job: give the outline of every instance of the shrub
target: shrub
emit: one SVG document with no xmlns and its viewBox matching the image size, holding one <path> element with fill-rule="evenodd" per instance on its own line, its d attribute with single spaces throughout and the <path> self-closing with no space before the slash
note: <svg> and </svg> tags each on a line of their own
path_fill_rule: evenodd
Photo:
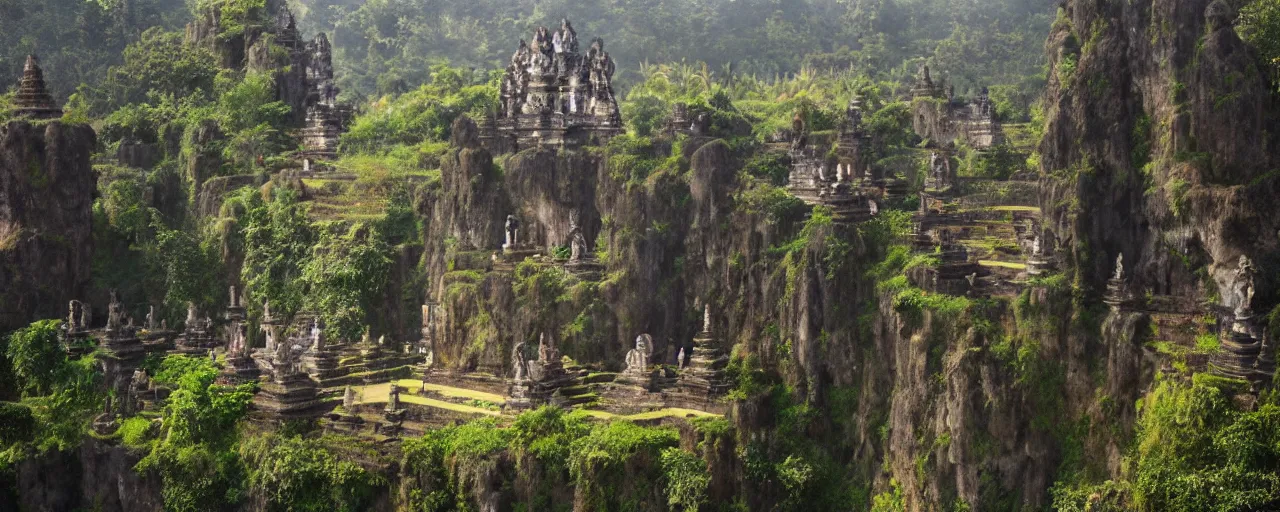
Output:
<svg viewBox="0 0 1280 512">
<path fill-rule="evenodd" d="M 682 510 L 686 512 L 696 512 L 707 500 L 707 491 L 710 481 L 710 476 L 706 463 L 695 455 L 675 447 L 664 449 L 661 453 L 661 463 L 667 483 L 666 488 L 668 503 L 675 510 Z"/>
</svg>

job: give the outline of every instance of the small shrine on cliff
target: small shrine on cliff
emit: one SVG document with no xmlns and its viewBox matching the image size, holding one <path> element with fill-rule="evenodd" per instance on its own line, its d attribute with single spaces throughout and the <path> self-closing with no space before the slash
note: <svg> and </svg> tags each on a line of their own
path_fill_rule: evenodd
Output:
<svg viewBox="0 0 1280 512">
<path fill-rule="evenodd" d="M 873 180 L 870 175 L 869 138 L 863 129 L 861 103 L 856 97 L 849 106 L 846 119 L 834 140 L 824 134 L 810 134 L 802 117 L 797 113 L 793 121 L 791 146 L 789 151 L 792 167 L 788 181 L 788 191 L 809 205 L 823 205 L 831 207 L 836 220 L 843 223 L 863 222 L 877 214 L 879 209 L 878 198 L 884 196 L 884 180 Z M 826 150 L 834 145 L 834 156 Z"/>
<path fill-rule="evenodd" d="M 13 113 L 15 117 L 39 120 L 61 118 L 63 114 L 62 110 L 48 91 L 38 59 L 35 55 L 28 55 L 18 90 L 13 99 Z"/>
<path fill-rule="evenodd" d="M 303 144 L 309 154 L 320 157 L 332 157 L 336 155 L 339 139 L 354 115 L 353 109 L 348 105 L 338 103 L 336 98 L 340 90 L 334 83 L 334 71 L 332 63 L 332 47 L 325 33 L 321 33 L 312 41 L 301 46 L 298 50 L 308 54 L 306 72 L 308 92 L 306 103 L 306 124 L 301 133 Z"/>
<path fill-rule="evenodd" d="M 1224 329 L 1221 334 L 1221 349 L 1210 362 L 1210 368 L 1219 375 L 1247 380 L 1257 385 L 1273 381 L 1275 373 L 1275 348 L 1268 343 L 1268 337 L 1261 326 L 1252 307 L 1255 290 L 1256 269 L 1248 257 L 1242 255 L 1237 266 L 1227 298 L 1234 306 L 1229 329 Z"/>
<path fill-rule="evenodd" d="M 963 143 L 975 149 L 986 149 L 1004 142 L 1004 133 L 995 115 L 994 105 L 989 96 L 988 89 L 984 87 L 980 95 L 968 101 L 956 100 L 953 86 L 934 84 L 928 66 L 923 66 L 911 91 L 912 101 L 912 122 L 914 131 L 920 136 L 931 141 L 936 147 L 945 147 L 953 143 Z"/>
<path fill-rule="evenodd" d="M 598 37 L 591 42 L 585 54 L 581 52 L 578 36 L 569 20 L 563 20 L 560 30 L 551 31 L 544 27 L 538 28 L 530 42 L 521 41 L 517 50 L 512 56 L 501 83 L 499 110 L 493 121 L 484 123 L 482 139 L 497 140 L 497 149 L 517 151 L 542 145 L 553 147 L 570 147 L 602 142 L 623 131 L 621 116 L 612 86 L 616 65 L 605 49 L 604 41 Z"/>
</svg>

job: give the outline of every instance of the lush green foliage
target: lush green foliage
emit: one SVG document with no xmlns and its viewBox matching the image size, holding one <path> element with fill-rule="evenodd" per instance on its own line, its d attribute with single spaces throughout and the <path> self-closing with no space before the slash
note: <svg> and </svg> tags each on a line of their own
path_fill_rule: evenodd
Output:
<svg viewBox="0 0 1280 512">
<path fill-rule="evenodd" d="M 1237 29 L 1242 38 L 1255 47 L 1260 55 L 1271 65 L 1273 80 L 1280 75 L 1280 42 L 1280 2 L 1273 0 L 1251 0 L 1240 10 L 1237 25 Z"/>
<path fill-rule="evenodd" d="M 668 504 L 676 510 L 682 510 L 686 512 L 696 512 L 707 500 L 707 491 L 710 481 L 710 475 L 705 461 L 693 454 L 675 447 L 664 449 L 661 453 L 661 461 L 667 484 Z"/>
<path fill-rule="evenodd" d="M 167 510 L 189 511 L 223 509 L 239 502 L 244 492 L 244 468 L 234 448 L 237 441 L 236 425 L 246 413 L 256 384 L 246 384 L 234 389 L 214 384 L 218 370 L 206 358 L 174 355 L 165 358 L 154 378 L 154 382 L 175 388 L 167 400 L 157 441 L 151 445 L 151 451 L 138 463 L 137 470 L 143 473 L 158 474 L 163 480 L 162 494 Z"/>
<path fill-rule="evenodd" d="M 28 447 L 41 451 L 52 449 L 65 450 L 77 446 L 92 416 L 102 410 L 103 402 L 100 385 L 99 363 L 95 353 L 73 359 L 66 357 L 58 337 L 60 320 L 42 320 L 9 335 L 6 356 L 18 381 L 23 383 L 21 390 L 23 397 L 21 404 L 0 403 L 0 417 L 7 425 L 0 430 L 0 469 L 20 460 Z"/>
<path fill-rule="evenodd" d="M 105 0 L 95 1 L 73 0 L 0 0 L 0 76 L 4 77 L 5 88 L 17 83 L 27 54 L 38 54 L 45 72 L 46 81 L 57 98 L 64 99 L 82 83 L 92 84 L 104 80 L 109 66 L 120 62 L 123 49 L 138 38 L 149 27 L 180 28 L 190 14 L 185 3 L 177 0 Z"/>
<path fill-rule="evenodd" d="M 104 115 L 127 105 L 139 105 L 165 97 L 210 101 L 218 68 L 214 56 L 206 49 L 184 44 L 184 34 L 152 26 L 143 32 L 138 41 L 128 46 L 123 53 L 123 63 L 108 69 L 106 77 L 97 84 L 83 83 L 77 93 L 77 102 L 82 102 L 90 115 Z"/>
<path fill-rule="evenodd" d="M 59 337 L 59 328 L 62 320 L 42 320 L 9 335 L 6 356 L 10 363 L 14 374 L 22 384 L 24 396 L 37 396 L 49 394 L 58 382 L 58 372 L 67 361 Z"/>
<path fill-rule="evenodd" d="M 1055 507 L 1064 510 L 1119 510 L 1204 510 L 1227 511 L 1258 509 L 1280 500 L 1280 408 L 1274 392 L 1264 394 L 1256 411 L 1241 411 L 1232 401 L 1230 394 L 1243 389 L 1243 383 L 1234 383 L 1199 373 L 1191 384 L 1166 379 L 1142 400 L 1133 455 L 1132 469 L 1121 481 L 1075 487 L 1063 484 L 1054 489 Z"/>
<path fill-rule="evenodd" d="M 295 436 L 281 438 L 271 437 L 241 444 L 241 451 L 249 471 L 249 485 L 265 495 L 266 509 L 273 511 L 353 511 L 368 510 L 376 489 L 386 484 L 385 478 L 363 467 L 352 459 L 355 453 L 335 452 L 330 446 L 341 444 L 356 446 L 359 442 L 349 439 L 327 438 L 313 440 Z"/>
<path fill-rule="evenodd" d="M 497 83 L 490 76 L 440 64 L 431 67 L 431 82 L 394 98 L 385 97 L 373 103 L 369 112 L 359 117 L 342 138 L 343 149 L 378 154 L 396 145 L 415 145 L 430 141 L 443 141 L 448 139 L 450 126 L 456 117 L 465 113 L 478 122 L 488 112 L 496 110 L 498 97 Z"/>
<path fill-rule="evenodd" d="M 307 219 L 303 205 L 299 203 L 295 192 L 283 189 L 274 189 L 270 201 L 264 201 L 261 194 L 252 189 L 243 189 L 233 201 L 244 210 L 239 219 L 244 241 L 244 261 L 241 275 L 253 304 L 269 303 L 272 310 L 286 316 L 295 312 L 302 306 L 304 298 L 304 282 L 301 278 L 315 235 Z"/>
<path fill-rule="evenodd" d="M 371 311 L 387 284 L 391 263 L 388 246 L 377 229 L 360 223 L 348 227 L 344 222 L 316 225 L 318 236 L 317 242 L 301 270 L 301 280 L 307 287 L 303 304 L 306 309 L 319 312 L 324 321 L 327 334 L 337 339 L 357 339 L 368 322 L 367 313 Z"/>
<path fill-rule="evenodd" d="M 714 73 L 770 77 L 808 69 L 862 69 L 896 79 L 915 72 L 915 65 L 926 57 L 940 73 L 950 75 L 962 94 L 989 83 L 1010 83 L 1039 71 L 1043 40 L 1053 14 L 1044 4 L 1022 0 L 1004 0 L 986 3 L 956 3 L 943 0 L 862 3 L 831 0 L 806 0 L 782 5 L 770 0 L 696 0 L 678 3 L 646 0 L 615 5 L 586 5 L 565 0 L 550 0 L 529 4 L 490 0 L 460 3 L 405 0 L 358 2 L 351 0 L 315 0 L 307 3 L 302 23 L 332 32 L 341 85 L 350 92 L 377 95 L 406 91 L 428 81 L 431 67 L 444 59 L 467 66 L 495 69 L 503 66 L 519 42 L 538 24 L 557 28 L 560 18 L 569 13 L 584 44 L 595 36 L 604 37 L 625 81 L 644 62 L 707 62 L 695 67 L 701 81 Z"/>
</svg>

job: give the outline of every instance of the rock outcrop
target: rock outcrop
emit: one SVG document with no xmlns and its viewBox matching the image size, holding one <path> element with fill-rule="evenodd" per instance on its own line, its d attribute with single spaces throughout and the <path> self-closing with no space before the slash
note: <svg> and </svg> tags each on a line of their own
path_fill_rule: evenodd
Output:
<svg viewBox="0 0 1280 512">
<path fill-rule="evenodd" d="M 12 121 L 0 128 L 0 332 L 20 327 L 37 318 L 60 318 L 65 314 L 68 301 L 83 297 L 90 280 L 92 249 L 92 208 L 96 179 L 90 164 L 90 155 L 96 143 L 96 134 L 88 126 L 63 124 L 57 121 L 36 125 L 25 121 Z"/>
</svg>

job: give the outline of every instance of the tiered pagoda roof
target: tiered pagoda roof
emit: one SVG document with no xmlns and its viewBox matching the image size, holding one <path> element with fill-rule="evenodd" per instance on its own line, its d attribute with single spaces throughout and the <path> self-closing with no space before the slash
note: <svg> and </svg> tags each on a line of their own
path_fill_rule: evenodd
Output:
<svg viewBox="0 0 1280 512">
<path fill-rule="evenodd" d="M 35 55 L 28 55 L 19 88 L 14 100 L 13 112 L 15 116 L 33 119 L 53 119 L 60 118 L 63 113 L 48 90 L 44 80 L 42 70 Z"/>
</svg>

